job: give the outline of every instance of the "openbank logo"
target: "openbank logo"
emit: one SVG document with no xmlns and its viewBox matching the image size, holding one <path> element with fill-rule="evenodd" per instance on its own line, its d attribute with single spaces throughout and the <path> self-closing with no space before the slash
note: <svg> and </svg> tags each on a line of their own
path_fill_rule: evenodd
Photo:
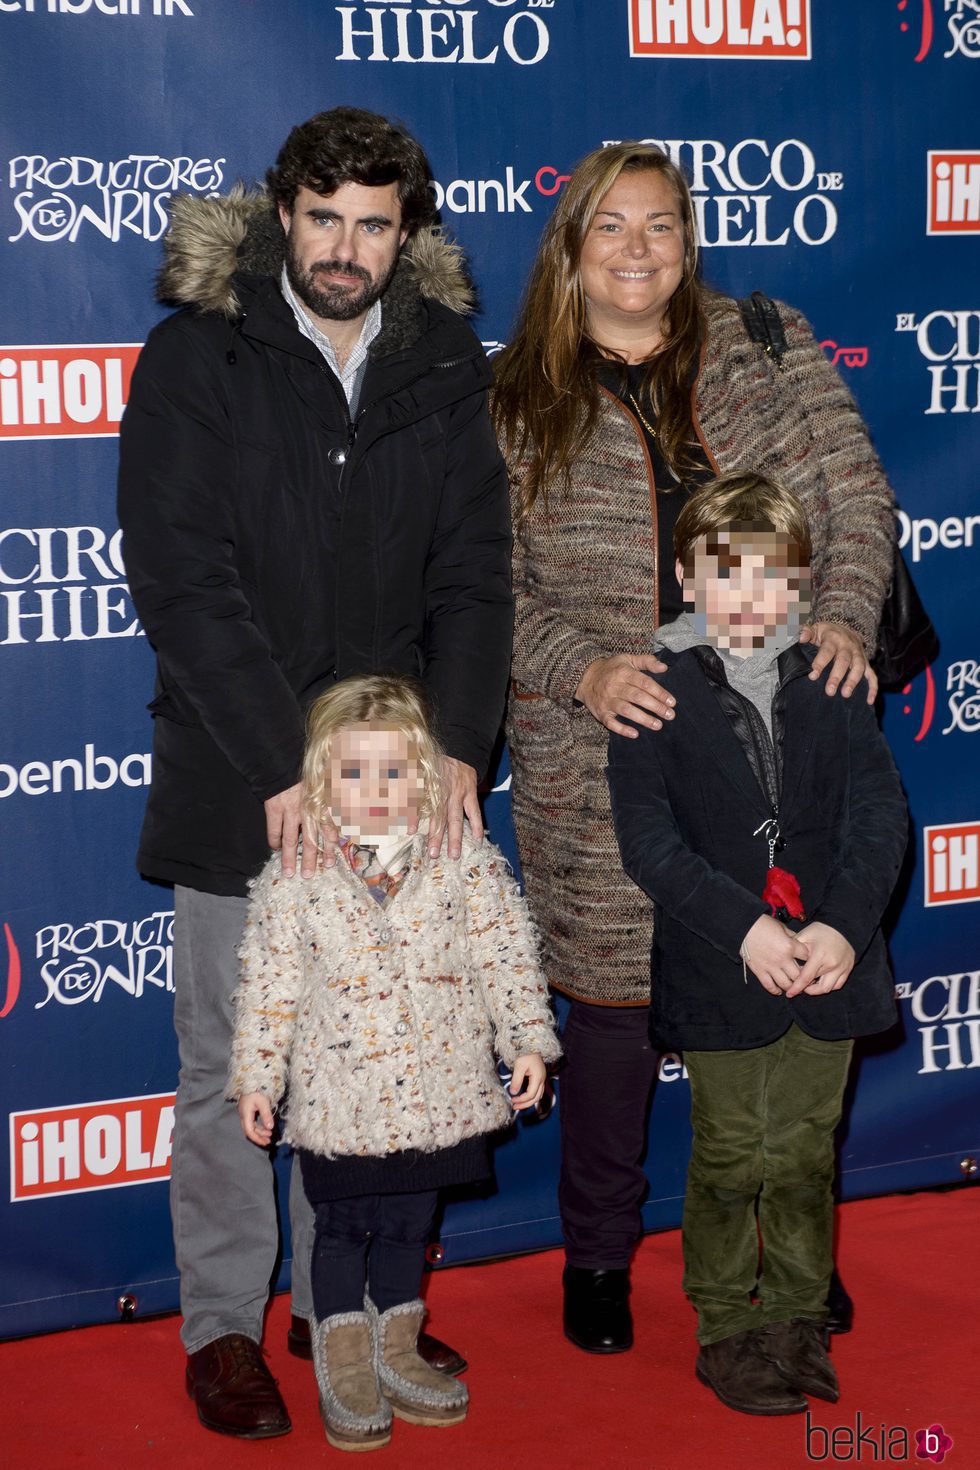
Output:
<svg viewBox="0 0 980 1470">
<path fill-rule="evenodd" d="M 183 16 L 192 18 L 195 14 L 186 0 L 0 0 L 0 14 L 16 12 L 70 15 L 75 16 L 90 13 L 95 13 L 115 18 L 148 15 L 160 17 Z"/>
<path fill-rule="evenodd" d="M 924 902 L 926 907 L 980 901 L 980 821 L 930 826 L 924 828 L 925 860 L 925 889 Z"/>
<path fill-rule="evenodd" d="M 509 165 L 504 170 L 503 177 L 486 179 L 458 178 L 444 184 L 437 180 L 430 180 L 429 187 L 434 196 L 437 211 L 446 208 L 455 214 L 514 213 L 533 213 L 533 207 L 527 196 L 530 189 L 532 202 L 535 193 L 549 199 L 558 194 L 571 177 L 548 165 L 540 166 L 531 177 L 517 180 L 515 169 Z"/>
<path fill-rule="evenodd" d="M 33 759 L 20 768 L 0 761 L 0 800 L 19 794 L 30 796 L 57 794 L 67 791 L 104 791 L 118 784 L 133 788 L 149 787 L 151 776 L 151 755 L 147 753 L 131 753 L 120 758 L 96 753 L 94 744 L 88 743 L 80 757 L 66 757 L 47 762 Z"/>
<path fill-rule="evenodd" d="M 341 48 L 334 59 L 344 62 L 491 64 L 508 61 L 523 66 L 539 64 L 549 52 L 551 15 L 562 0 L 473 0 L 460 9 L 461 0 L 372 0 L 368 3 L 334 6 L 340 20 Z"/>
<path fill-rule="evenodd" d="M 76 526 L 63 528 L 7 528 L 0 531 L 0 647 L 144 636 L 129 594 L 122 554 L 122 530 L 109 533 L 97 526 Z"/>
<path fill-rule="evenodd" d="M 175 1093 L 164 1093 L 10 1113 L 10 1202 L 150 1183 L 169 1178 L 174 1120 Z"/>
<path fill-rule="evenodd" d="M 947 234 L 980 234 L 980 150 L 930 150 L 927 155 L 928 216 L 927 231 L 928 235 Z"/>
<path fill-rule="evenodd" d="M 628 0 L 631 57 L 809 60 L 811 56 L 810 23 L 810 0 Z"/>
<path fill-rule="evenodd" d="M 201 159 L 132 154 L 108 162 L 79 155 L 50 159 L 42 155 L 21 155 L 8 161 L 7 178 L 19 227 L 8 239 L 12 244 L 28 238 L 41 243 L 76 242 L 83 226 L 115 244 L 127 234 L 134 234 L 148 241 L 158 241 L 169 227 L 168 199 L 177 190 L 213 197 L 221 188 L 225 158 Z"/>
<path fill-rule="evenodd" d="M 109 437 L 117 435 L 141 344 L 76 344 L 0 347 L 0 440 L 76 437 Z"/>
<path fill-rule="evenodd" d="M 935 310 L 918 320 L 914 312 L 897 313 L 895 331 L 914 334 L 919 354 L 928 365 L 929 387 L 928 403 L 923 411 L 926 415 L 980 413 L 980 309 Z"/>
</svg>

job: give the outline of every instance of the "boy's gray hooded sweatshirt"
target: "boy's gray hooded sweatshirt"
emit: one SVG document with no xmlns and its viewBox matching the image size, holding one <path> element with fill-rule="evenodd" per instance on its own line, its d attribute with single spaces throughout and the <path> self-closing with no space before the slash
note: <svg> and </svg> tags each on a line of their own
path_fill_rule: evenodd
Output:
<svg viewBox="0 0 980 1470">
<path fill-rule="evenodd" d="M 684 612 L 675 620 L 657 630 L 654 647 L 664 647 L 676 653 L 701 645 L 712 647 L 721 660 L 729 685 L 752 703 L 762 717 L 771 739 L 772 735 L 772 703 L 778 683 L 777 661 L 781 653 L 798 641 L 798 627 L 769 640 L 764 648 L 755 650 L 746 657 L 739 657 L 717 646 L 706 633 L 699 632 L 689 613 Z"/>
</svg>

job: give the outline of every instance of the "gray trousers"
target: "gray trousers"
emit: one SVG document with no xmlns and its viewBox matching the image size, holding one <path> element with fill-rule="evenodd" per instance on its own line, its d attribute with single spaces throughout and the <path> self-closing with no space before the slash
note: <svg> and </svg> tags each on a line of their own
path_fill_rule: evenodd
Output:
<svg viewBox="0 0 980 1470">
<path fill-rule="evenodd" d="M 174 936 L 175 1016 L 180 1061 L 170 1194 L 183 1323 L 180 1336 L 189 1354 L 227 1333 L 240 1333 L 259 1343 L 279 1246 L 279 1230 L 270 1155 L 245 1139 L 235 1103 L 224 1100 L 233 1026 L 232 997 L 238 978 L 237 952 L 248 902 L 243 898 L 218 896 L 176 886 Z M 314 1219 L 297 1166 L 292 1169 L 289 1204 L 292 1239 L 292 1311 L 300 1316 L 312 1317 L 310 1272 Z"/>
</svg>

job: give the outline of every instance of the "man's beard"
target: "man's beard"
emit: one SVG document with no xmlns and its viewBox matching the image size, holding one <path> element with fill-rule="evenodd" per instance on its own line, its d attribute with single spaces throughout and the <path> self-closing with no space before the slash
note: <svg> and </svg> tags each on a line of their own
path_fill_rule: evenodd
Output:
<svg viewBox="0 0 980 1470">
<path fill-rule="evenodd" d="M 375 280 L 367 270 L 351 263 L 335 260 L 319 262 L 309 270 L 305 269 L 297 256 L 291 238 L 286 238 L 286 263 L 287 277 L 295 293 L 314 315 L 324 320 L 351 321 L 364 314 L 385 292 L 399 263 L 397 254 L 385 272 Z M 350 277 L 356 278 L 361 284 L 359 290 L 333 284 L 324 277 L 327 269 L 341 269 Z"/>
</svg>

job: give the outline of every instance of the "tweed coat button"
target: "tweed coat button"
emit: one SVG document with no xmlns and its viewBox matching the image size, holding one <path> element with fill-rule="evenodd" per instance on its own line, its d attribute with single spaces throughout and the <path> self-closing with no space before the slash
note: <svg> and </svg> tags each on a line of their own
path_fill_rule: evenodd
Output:
<svg viewBox="0 0 980 1470">
<path fill-rule="evenodd" d="M 407 1022 L 399 1020 L 394 1027 L 395 1034 L 401 1036 L 407 1034 L 409 1028 Z"/>
</svg>

